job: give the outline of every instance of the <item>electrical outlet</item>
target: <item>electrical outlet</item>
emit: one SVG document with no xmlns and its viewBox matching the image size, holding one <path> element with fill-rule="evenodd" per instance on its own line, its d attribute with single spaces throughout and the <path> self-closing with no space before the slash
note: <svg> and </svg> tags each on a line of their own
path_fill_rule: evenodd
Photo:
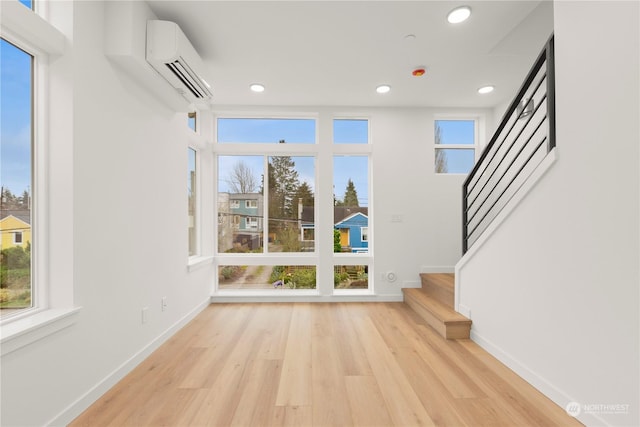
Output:
<svg viewBox="0 0 640 427">
<path fill-rule="evenodd" d="M 161 311 L 166 311 L 167 307 L 167 297 L 165 296 L 166 297 L 162 297 L 161 302 Z"/>
<path fill-rule="evenodd" d="M 142 310 L 142 315 L 141 319 L 143 324 L 147 323 L 148 321 L 148 315 L 149 307 L 143 307 Z"/>
</svg>

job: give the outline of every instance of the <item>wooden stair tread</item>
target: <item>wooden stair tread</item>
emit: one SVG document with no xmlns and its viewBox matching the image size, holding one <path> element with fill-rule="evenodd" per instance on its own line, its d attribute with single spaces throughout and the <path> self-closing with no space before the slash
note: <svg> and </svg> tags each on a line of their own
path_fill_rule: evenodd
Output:
<svg viewBox="0 0 640 427">
<path fill-rule="evenodd" d="M 405 299 L 408 295 L 412 298 L 419 304 L 431 311 L 435 316 L 445 322 L 465 322 L 472 323 L 469 319 L 457 312 L 452 308 L 445 304 L 431 297 L 420 288 L 405 288 L 403 291 L 405 295 Z"/>
<path fill-rule="evenodd" d="M 444 301 L 441 300 L 442 295 L 437 292 L 432 294 L 434 288 L 406 288 L 402 289 L 405 303 L 415 311 L 428 325 L 432 327 L 443 337 L 447 339 L 469 339 L 472 321 L 454 310 L 452 302 Z"/>
</svg>

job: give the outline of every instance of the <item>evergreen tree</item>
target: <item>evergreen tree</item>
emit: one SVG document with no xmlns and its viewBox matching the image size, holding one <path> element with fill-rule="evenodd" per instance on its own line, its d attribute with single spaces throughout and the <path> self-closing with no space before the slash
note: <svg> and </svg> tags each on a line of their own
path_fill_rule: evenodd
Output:
<svg viewBox="0 0 640 427">
<path fill-rule="evenodd" d="M 269 181 L 269 214 L 270 218 L 279 218 L 281 219 L 297 217 L 297 201 L 294 208 L 294 199 L 298 189 L 299 185 L 298 173 L 295 169 L 295 163 L 290 156 L 274 156 L 269 159 L 268 171 Z"/>
<path fill-rule="evenodd" d="M 301 200 L 303 206 L 314 206 L 314 195 L 308 183 L 304 182 L 299 185 L 294 200 L 297 201 Z"/>
<path fill-rule="evenodd" d="M 343 205 L 347 207 L 359 207 L 359 203 L 356 189 L 353 181 L 349 178 L 347 185 L 343 201 Z"/>
</svg>

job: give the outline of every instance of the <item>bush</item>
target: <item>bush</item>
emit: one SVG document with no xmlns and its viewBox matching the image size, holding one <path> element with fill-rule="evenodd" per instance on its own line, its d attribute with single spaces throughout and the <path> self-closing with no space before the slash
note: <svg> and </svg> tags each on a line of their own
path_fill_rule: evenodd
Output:
<svg viewBox="0 0 640 427">
<path fill-rule="evenodd" d="M 290 278 L 291 282 L 288 286 L 295 288 L 310 288 L 312 289 L 316 287 L 316 273 L 315 268 L 311 269 L 300 269 L 296 270 L 292 273 Z"/>
<path fill-rule="evenodd" d="M 10 298 L 10 294 L 9 290 L 5 289 L 0 289 L 0 304 L 8 302 Z"/>
<path fill-rule="evenodd" d="M 5 268 L 10 270 L 13 269 L 19 269 L 30 268 L 31 263 L 30 244 L 27 244 L 26 250 L 22 246 L 17 246 L 5 249 L 0 252 L 0 265 Z"/>
</svg>

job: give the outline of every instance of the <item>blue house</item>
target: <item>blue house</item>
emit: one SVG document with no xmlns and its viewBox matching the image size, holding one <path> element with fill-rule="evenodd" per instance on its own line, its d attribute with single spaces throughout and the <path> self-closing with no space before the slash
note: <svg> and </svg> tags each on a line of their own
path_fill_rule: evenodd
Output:
<svg viewBox="0 0 640 427">
<path fill-rule="evenodd" d="M 364 253 L 368 252 L 368 208 L 364 207 L 334 207 L 334 213 L 335 229 L 339 230 L 340 234 L 340 241 L 343 251 L 347 251 L 359 253 Z"/>
</svg>

